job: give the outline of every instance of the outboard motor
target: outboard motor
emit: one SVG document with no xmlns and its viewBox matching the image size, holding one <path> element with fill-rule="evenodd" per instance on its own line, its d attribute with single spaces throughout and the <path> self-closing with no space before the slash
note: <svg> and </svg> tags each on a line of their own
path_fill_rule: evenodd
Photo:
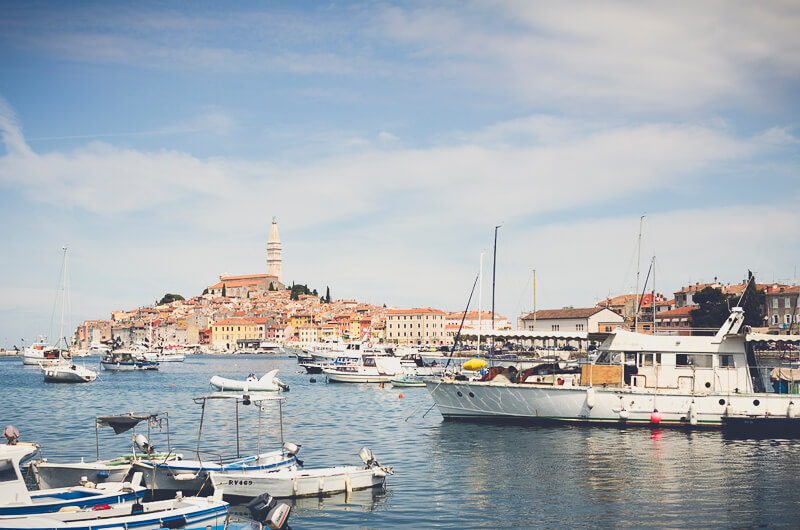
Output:
<svg viewBox="0 0 800 530">
<path fill-rule="evenodd" d="M 366 447 L 362 447 L 358 454 L 359 456 L 368 468 L 372 468 L 372 467 L 380 465 L 375 458 L 371 450 Z"/>
<path fill-rule="evenodd" d="M 287 528 L 287 522 L 290 515 L 291 509 L 287 504 L 279 504 L 267 492 L 256 497 L 246 505 L 252 518 L 259 523 L 266 524 L 270 529 L 277 530 Z"/>
<path fill-rule="evenodd" d="M 136 444 L 141 450 L 149 455 L 154 452 L 154 448 L 147 438 L 141 434 L 137 434 L 134 440 Z"/>
<path fill-rule="evenodd" d="M 299 467 L 303 467 L 303 461 L 297 458 L 297 454 L 301 446 L 302 445 L 297 445 L 290 442 L 284 442 L 282 446 L 284 450 L 288 455 L 296 458 L 297 464 Z"/>
</svg>

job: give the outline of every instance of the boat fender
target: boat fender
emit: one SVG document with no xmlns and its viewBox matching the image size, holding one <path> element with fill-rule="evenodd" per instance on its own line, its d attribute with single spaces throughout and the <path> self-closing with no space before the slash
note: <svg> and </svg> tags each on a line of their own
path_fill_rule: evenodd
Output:
<svg viewBox="0 0 800 530">
<path fill-rule="evenodd" d="M 796 412 L 796 408 L 794 403 L 792 402 L 794 401 L 790 401 L 787 407 L 787 417 L 791 418 L 795 417 Z"/>
<path fill-rule="evenodd" d="M 320 476 L 318 484 L 318 490 L 320 493 L 324 492 L 324 477 Z"/>
<path fill-rule="evenodd" d="M 626 409 L 625 410 L 624 408 L 619 411 L 619 416 L 621 420 L 627 420 L 629 417 L 630 416 L 630 412 Z"/>
<path fill-rule="evenodd" d="M 590 409 L 594 407 L 596 402 L 596 392 L 594 388 L 593 387 L 589 387 L 586 391 L 586 404 Z"/>
<path fill-rule="evenodd" d="M 725 412 L 726 416 L 731 416 L 734 414 L 734 410 L 732 406 L 733 405 L 728 404 L 725 408 Z"/>
<path fill-rule="evenodd" d="M 660 423 L 662 419 L 662 413 L 661 413 L 656 409 L 654 409 L 654 410 L 651 414 L 650 418 L 652 423 L 655 424 L 660 424 Z"/>
<path fill-rule="evenodd" d="M 697 425 L 698 421 L 698 414 L 696 405 L 694 401 L 692 401 L 689 407 L 688 412 L 689 423 L 692 425 Z"/>
<path fill-rule="evenodd" d="M 352 492 L 352 483 L 349 474 L 345 476 L 345 490 L 348 494 Z"/>
</svg>

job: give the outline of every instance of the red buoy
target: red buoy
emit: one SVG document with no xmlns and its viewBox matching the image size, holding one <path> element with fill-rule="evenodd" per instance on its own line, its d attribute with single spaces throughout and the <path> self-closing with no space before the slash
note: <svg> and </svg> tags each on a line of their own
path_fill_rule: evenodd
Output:
<svg viewBox="0 0 800 530">
<path fill-rule="evenodd" d="M 652 423 L 656 424 L 660 423 L 662 419 L 662 415 L 658 410 L 654 410 L 651 414 L 650 418 Z"/>
<path fill-rule="evenodd" d="M 399 395 L 399 398 L 403 399 L 401 398 L 403 398 L 403 394 L 401 392 Z"/>
</svg>

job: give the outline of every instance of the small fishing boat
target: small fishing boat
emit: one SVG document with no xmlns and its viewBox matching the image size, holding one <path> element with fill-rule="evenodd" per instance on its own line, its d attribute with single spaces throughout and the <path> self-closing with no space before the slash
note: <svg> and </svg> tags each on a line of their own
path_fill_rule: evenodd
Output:
<svg viewBox="0 0 800 530">
<path fill-rule="evenodd" d="M 39 450 L 39 445 L 33 444 L 18 443 L 14 445 L 0 445 L 0 470 L 3 470 L 2 485 L 0 489 L 0 516 L 21 516 L 87 508 L 99 505 L 115 504 L 135 501 L 144 494 L 145 488 L 138 485 L 141 480 L 141 474 L 135 474 L 131 482 L 109 483 L 96 485 L 88 481 L 79 486 L 32 491 L 28 490 L 20 470 L 20 463 L 34 456 Z"/>
<path fill-rule="evenodd" d="M 239 405 L 247 406 L 254 404 L 258 412 L 258 424 L 260 428 L 264 404 L 269 401 L 277 401 L 281 417 L 280 422 L 281 439 L 283 439 L 282 410 L 281 404 L 283 398 L 267 393 L 246 395 L 218 392 L 195 398 L 194 402 L 202 406 L 197 448 L 193 450 L 182 450 L 186 453 L 195 453 L 195 459 L 186 459 L 170 461 L 153 460 L 149 461 L 140 460 L 133 462 L 133 470 L 142 472 L 145 483 L 148 488 L 165 492 L 173 492 L 182 491 L 200 495 L 210 493 L 211 489 L 207 479 L 209 471 L 226 471 L 247 473 L 273 471 L 298 464 L 296 455 L 282 447 L 278 450 L 261 452 L 261 429 L 257 429 L 257 446 L 255 454 L 241 456 L 239 433 Z M 236 437 L 236 456 L 230 457 L 201 450 L 200 446 L 207 402 L 219 400 L 233 401 L 235 405 Z"/>
<path fill-rule="evenodd" d="M 323 370 L 329 382 L 348 383 L 383 383 L 388 382 L 393 378 L 397 377 L 404 373 L 400 360 L 394 357 L 386 357 L 364 356 L 362 363 L 324 368 Z"/>
<path fill-rule="evenodd" d="M 289 391 L 289 387 L 276 377 L 278 370 L 276 369 L 268 372 L 260 378 L 251 373 L 245 380 L 230 379 L 214 375 L 210 381 L 211 385 L 221 391 L 258 392 Z"/>
<path fill-rule="evenodd" d="M 139 460 L 179 460 L 183 456 L 169 450 L 169 427 L 168 414 L 164 412 L 133 412 L 128 414 L 99 416 L 95 418 L 96 450 L 96 461 L 87 461 L 83 458 L 78 462 L 65 463 L 51 462 L 44 458 L 30 462 L 30 470 L 39 489 L 59 488 L 78 485 L 82 480 L 100 484 L 106 482 L 123 482 L 131 470 L 132 462 Z M 99 440 L 99 429 L 103 426 L 111 427 L 117 435 L 132 430 L 131 452 L 112 459 L 100 459 Z M 165 430 L 168 447 L 168 452 L 156 452 L 151 442 L 151 428 Z M 143 422 L 147 424 L 147 436 L 136 432 L 136 426 Z"/>
<path fill-rule="evenodd" d="M 366 466 L 340 466 L 310 470 L 300 469 L 296 466 L 268 473 L 210 472 L 209 477 L 217 495 L 221 493 L 223 498 L 231 502 L 240 502 L 253 498 L 266 491 L 274 498 L 290 498 L 331 494 L 385 486 L 386 474 L 393 474 L 392 469 L 379 464 L 370 450 L 364 446 L 359 452 L 359 456 Z"/>
<path fill-rule="evenodd" d="M 62 359 L 61 362 L 46 365 L 40 364 L 44 377 L 44 382 L 67 383 L 84 383 L 94 381 L 97 377 L 97 372 L 82 365 L 73 364 L 67 359 Z"/>
<path fill-rule="evenodd" d="M 425 382 L 422 378 L 406 376 L 395 378 L 390 380 L 393 387 L 426 387 Z"/>
<path fill-rule="evenodd" d="M 139 530 L 151 530 L 167 528 L 224 530 L 227 526 L 229 503 L 209 497 L 179 497 L 173 499 L 149 502 L 142 502 L 108 505 L 99 505 L 92 509 L 80 508 L 39 515 L 0 518 L 0 529 L 54 529 L 89 530 L 119 528 L 135 528 Z"/>
<path fill-rule="evenodd" d="M 101 361 L 101 365 L 105 370 L 114 371 L 158 370 L 159 363 L 155 361 L 148 361 L 131 351 L 119 350 L 115 350 L 106 355 Z"/>
</svg>

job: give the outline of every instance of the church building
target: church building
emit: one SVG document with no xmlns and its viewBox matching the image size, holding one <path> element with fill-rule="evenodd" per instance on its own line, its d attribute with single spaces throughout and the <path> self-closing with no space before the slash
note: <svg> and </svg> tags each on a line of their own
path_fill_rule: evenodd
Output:
<svg viewBox="0 0 800 530">
<path fill-rule="evenodd" d="M 273 216 L 267 247 L 266 274 L 244 275 L 237 276 L 221 275 L 218 283 L 208 287 L 208 293 L 213 296 L 222 296 L 224 291 L 225 296 L 231 298 L 247 298 L 250 291 L 261 293 L 271 290 L 285 290 L 285 286 L 281 281 L 282 249 L 276 220 Z"/>
</svg>

